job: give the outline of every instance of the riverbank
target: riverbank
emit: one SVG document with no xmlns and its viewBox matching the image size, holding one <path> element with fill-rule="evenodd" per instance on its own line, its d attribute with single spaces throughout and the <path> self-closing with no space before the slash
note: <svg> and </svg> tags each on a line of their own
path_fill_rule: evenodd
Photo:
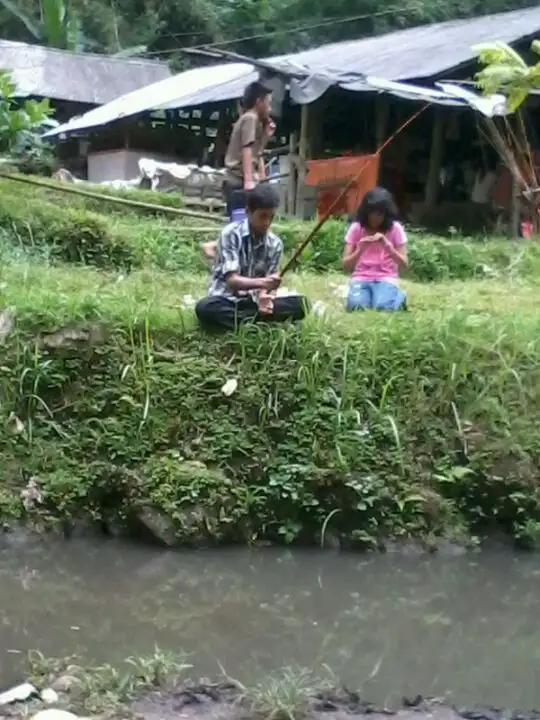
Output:
<svg viewBox="0 0 540 720">
<path fill-rule="evenodd" d="M 390 708 L 378 706 L 363 699 L 360 693 L 341 687 L 328 669 L 322 677 L 311 671 L 286 669 L 265 678 L 258 684 L 248 687 L 231 678 L 224 677 L 219 681 L 202 680 L 196 683 L 187 679 L 190 667 L 183 658 L 164 655 L 157 651 L 147 660 L 131 658 L 127 663 L 128 671 L 123 674 L 109 666 L 85 669 L 64 661 L 48 661 L 35 653 L 31 659 L 31 675 L 29 679 L 36 691 L 32 698 L 0 706 L 1 719 L 31 717 L 37 720 L 75 720 L 80 717 L 104 720 L 115 717 L 149 720 L 173 720 L 179 717 L 195 720 L 233 720 L 240 717 L 249 720 L 296 720 L 302 718 L 316 720 L 340 720 L 347 718 L 378 720 L 388 718 L 402 720 L 537 720 L 538 711 L 514 711 L 491 707 L 464 708 L 444 703 L 441 699 L 424 698 L 420 695 L 404 698 L 400 706 Z"/>
<path fill-rule="evenodd" d="M 93 201 L 65 199 L 48 190 L 28 194 L 3 180 L 1 200 L 0 373 L 0 522 L 9 528 L 23 523 L 38 529 L 58 528 L 67 536 L 87 525 L 115 535 L 130 535 L 171 547 L 280 543 L 371 549 L 414 537 L 429 550 L 446 541 L 476 545 L 484 536 L 502 533 L 526 547 L 540 539 L 540 429 L 536 421 L 540 395 L 540 316 L 537 307 L 540 249 L 536 244 L 481 243 L 411 235 L 411 276 L 405 281 L 411 313 L 347 315 L 343 312 L 344 276 L 322 271 L 338 261 L 344 226 L 332 222 L 301 263 L 311 271 L 287 277 L 287 287 L 314 299 L 314 315 L 298 328 L 258 327 L 216 339 L 198 332 L 192 307 L 207 283 L 195 228 L 157 215 L 150 218 L 117 210 L 108 214 Z M 307 227 L 292 222 L 284 232 L 289 251 Z"/>
<path fill-rule="evenodd" d="M 191 301 L 203 288 L 204 278 L 185 279 L 146 271 L 106 275 L 86 267 L 54 267 L 19 261 L 3 269 L 0 303 L 7 311 L 3 314 L 4 342 L 0 387 L 5 431 L 0 439 L 0 514 L 4 522 L 24 520 L 38 527 L 60 525 L 67 533 L 81 520 L 176 545 L 282 542 L 372 548 L 389 538 L 417 537 L 434 547 L 441 538 L 464 541 L 499 530 L 524 543 L 536 540 L 540 526 L 540 430 L 536 419 L 540 393 L 540 318 L 536 309 L 536 287 L 518 279 L 408 286 L 412 312 L 393 317 L 377 315 L 346 316 L 342 310 L 340 277 L 291 276 L 290 287 L 321 299 L 323 316 L 313 316 L 299 328 L 245 328 L 241 333 L 217 339 L 205 336 L 195 329 Z"/>
</svg>

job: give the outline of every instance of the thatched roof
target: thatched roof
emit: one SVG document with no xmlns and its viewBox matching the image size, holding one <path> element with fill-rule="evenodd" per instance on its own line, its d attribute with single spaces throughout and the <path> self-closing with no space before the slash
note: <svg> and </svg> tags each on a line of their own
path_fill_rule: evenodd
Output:
<svg viewBox="0 0 540 720">
<path fill-rule="evenodd" d="M 0 68 L 11 72 L 14 81 L 21 96 L 29 95 L 93 105 L 103 105 L 122 95 L 169 77 L 170 71 L 165 63 L 149 60 L 114 58 L 105 55 L 89 54 L 77 54 L 42 46 L 4 40 L 0 40 Z"/>
</svg>

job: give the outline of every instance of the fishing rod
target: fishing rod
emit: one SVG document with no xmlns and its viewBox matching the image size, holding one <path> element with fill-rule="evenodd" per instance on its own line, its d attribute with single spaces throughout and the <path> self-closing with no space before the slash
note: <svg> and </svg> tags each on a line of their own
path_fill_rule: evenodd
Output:
<svg viewBox="0 0 540 720">
<path fill-rule="evenodd" d="M 0 179 L 4 179 L 36 186 L 51 190 L 74 194 L 96 200 L 101 200 L 106 202 L 144 209 L 183 217 L 187 217 L 217 222 L 222 223 L 222 217 L 208 212 L 190 210 L 182 208 L 177 208 L 144 202 L 116 196 L 103 194 L 68 185 L 62 185 L 25 176 L 0 172 Z"/>
<path fill-rule="evenodd" d="M 279 274 L 281 278 L 291 269 L 307 246 L 312 242 L 316 235 L 331 216 L 334 210 L 344 198 L 349 190 L 357 183 L 360 177 L 369 164 L 367 160 L 359 170 L 349 181 L 345 187 L 335 199 L 326 212 L 320 219 L 308 234 L 304 240 L 297 246 L 292 255 L 281 270 Z M 379 156 L 386 147 L 411 123 L 429 106 L 426 104 L 418 111 L 412 115 L 403 123 L 398 128 L 391 136 L 378 147 L 374 155 Z"/>
</svg>

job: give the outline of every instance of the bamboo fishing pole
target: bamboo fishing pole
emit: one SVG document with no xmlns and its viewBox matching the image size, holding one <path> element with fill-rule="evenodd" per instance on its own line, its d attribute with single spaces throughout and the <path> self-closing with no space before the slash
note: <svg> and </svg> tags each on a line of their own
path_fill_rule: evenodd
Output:
<svg viewBox="0 0 540 720">
<path fill-rule="evenodd" d="M 75 194 L 81 196 L 96 200 L 101 200 L 112 203 L 170 214 L 183 217 L 187 217 L 213 221 L 221 223 L 223 219 L 221 215 L 216 215 L 209 213 L 189 210 L 182 208 L 177 208 L 114 196 L 98 193 L 69 185 L 61 185 L 24 176 L 16 175 L 0 172 L 0 178 L 42 187 L 46 189 Z"/>
<path fill-rule="evenodd" d="M 368 165 L 368 162 L 365 162 L 355 176 L 353 176 L 342 191 L 335 199 L 326 212 L 320 219 L 304 239 L 297 247 L 290 258 L 285 264 L 279 273 L 281 277 L 291 269 L 307 246 L 312 242 L 316 235 L 330 217 L 333 211 L 338 205 L 352 186 L 358 182 L 358 180 Z M 426 104 L 418 111 L 412 115 L 403 123 L 398 128 L 389 138 L 380 145 L 374 154 L 378 157 L 386 147 L 411 123 L 429 106 Z"/>
</svg>

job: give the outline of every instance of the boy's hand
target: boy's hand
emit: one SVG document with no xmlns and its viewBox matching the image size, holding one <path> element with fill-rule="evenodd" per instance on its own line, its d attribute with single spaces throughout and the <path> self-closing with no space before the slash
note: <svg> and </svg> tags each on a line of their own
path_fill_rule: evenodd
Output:
<svg viewBox="0 0 540 720">
<path fill-rule="evenodd" d="M 269 315 L 273 313 L 274 306 L 273 299 L 271 296 L 261 293 L 258 298 L 258 302 L 257 302 L 260 313 L 265 315 Z"/>
<path fill-rule="evenodd" d="M 261 279 L 261 289 L 267 292 L 271 292 L 278 289 L 281 283 L 281 277 L 275 273 Z"/>
</svg>

